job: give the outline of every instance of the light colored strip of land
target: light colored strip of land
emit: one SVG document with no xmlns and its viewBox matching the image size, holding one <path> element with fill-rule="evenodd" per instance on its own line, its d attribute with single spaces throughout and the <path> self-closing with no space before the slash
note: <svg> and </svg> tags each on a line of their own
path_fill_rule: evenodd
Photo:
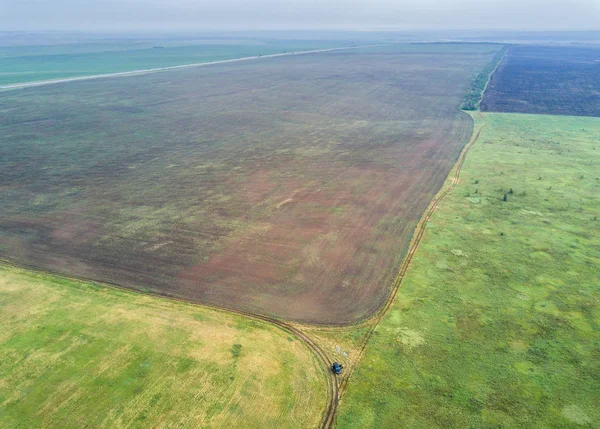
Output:
<svg viewBox="0 0 600 429">
<path fill-rule="evenodd" d="M 285 56 L 311 54 L 372 47 L 383 46 L 388 44 L 372 44 L 370 45 L 362 45 L 347 47 L 332 48 L 294 52 L 290 52 L 255 56 L 237 58 L 225 60 L 187 64 L 148 69 L 119 72 L 104 74 L 85 76 L 57 79 L 38 81 L 19 83 L 0 86 L 0 90 L 20 89 L 24 88 L 41 86 L 53 84 L 64 83 L 102 78 L 109 78 L 141 75 L 146 74 L 179 69 L 214 65 L 253 60 L 266 59 Z"/>
</svg>

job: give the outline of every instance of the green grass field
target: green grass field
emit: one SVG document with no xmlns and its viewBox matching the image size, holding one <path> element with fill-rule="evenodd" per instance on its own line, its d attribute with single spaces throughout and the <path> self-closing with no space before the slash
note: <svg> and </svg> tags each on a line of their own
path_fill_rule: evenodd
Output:
<svg viewBox="0 0 600 429">
<path fill-rule="evenodd" d="M 485 114 L 486 128 L 467 156 L 458 187 L 446 197 L 433 216 L 395 302 L 375 332 L 345 394 L 338 419 L 338 428 L 591 428 L 600 426 L 600 199 L 600 119 L 506 114 Z"/>
<path fill-rule="evenodd" d="M 162 427 L 195 428 L 199 427 L 292 428 L 317 426 L 327 401 L 326 378 L 316 359 L 303 343 L 276 327 L 231 314 L 13 268 L 0 265 L 0 428 Z"/>
<path fill-rule="evenodd" d="M 74 44 L 64 45 L 0 47 L 0 85 L 4 85 L 27 82 L 121 72 L 216 61 L 286 52 L 293 52 L 351 46 L 354 42 L 348 41 L 293 40 L 243 40 L 220 43 L 208 40 L 203 43 L 184 45 L 175 45 L 158 41 L 154 43 L 131 43 L 127 42 L 106 44 Z"/>
</svg>

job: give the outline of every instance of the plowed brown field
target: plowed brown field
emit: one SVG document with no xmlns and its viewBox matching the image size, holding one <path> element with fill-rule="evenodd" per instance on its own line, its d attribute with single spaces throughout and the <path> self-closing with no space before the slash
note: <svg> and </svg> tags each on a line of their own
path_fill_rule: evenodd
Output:
<svg viewBox="0 0 600 429">
<path fill-rule="evenodd" d="M 0 256 L 17 262 L 201 302 L 308 322 L 345 324 L 373 313 L 384 301 L 418 219 L 443 182 L 471 133 L 472 120 L 457 109 L 471 78 L 494 56 L 496 45 L 409 45 L 288 57 L 114 79 L 78 82 L 0 93 Z"/>
</svg>

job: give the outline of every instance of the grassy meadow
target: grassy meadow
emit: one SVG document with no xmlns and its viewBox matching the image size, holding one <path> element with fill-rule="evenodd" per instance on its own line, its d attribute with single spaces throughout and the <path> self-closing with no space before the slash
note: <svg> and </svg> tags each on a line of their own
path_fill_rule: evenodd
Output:
<svg viewBox="0 0 600 429">
<path fill-rule="evenodd" d="M 63 428 L 101 427 L 111 428 L 134 427 L 167 427 L 190 428 L 205 427 L 292 428 L 317 426 L 327 401 L 326 379 L 318 361 L 305 345 L 277 327 L 235 315 L 198 307 L 0 265 L 0 419 L 0 428 L 58 427 Z"/>
<path fill-rule="evenodd" d="M 600 426 L 600 227 L 600 119 L 592 118 L 507 114 L 483 114 L 487 126 L 467 156 L 458 187 L 450 193 L 435 212 L 393 306 L 377 328 L 343 398 L 337 422 L 337 428 L 590 428 Z"/>
</svg>

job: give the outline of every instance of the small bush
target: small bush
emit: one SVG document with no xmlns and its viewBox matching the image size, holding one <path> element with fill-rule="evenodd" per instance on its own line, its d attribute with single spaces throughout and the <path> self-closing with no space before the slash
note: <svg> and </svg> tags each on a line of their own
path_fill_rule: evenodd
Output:
<svg viewBox="0 0 600 429">
<path fill-rule="evenodd" d="M 241 355 L 242 345 L 240 344 L 234 344 L 232 347 L 231 352 L 233 357 L 236 358 L 240 356 Z"/>
</svg>

